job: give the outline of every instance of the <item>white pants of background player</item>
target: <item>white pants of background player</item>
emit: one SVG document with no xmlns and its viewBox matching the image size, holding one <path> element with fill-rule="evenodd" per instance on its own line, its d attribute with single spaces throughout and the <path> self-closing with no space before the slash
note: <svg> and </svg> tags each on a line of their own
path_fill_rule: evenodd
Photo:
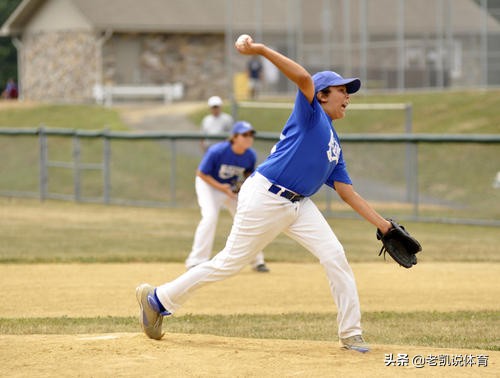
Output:
<svg viewBox="0 0 500 378">
<path fill-rule="evenodd" d="M 179 309 L 184 301 L 197 289 L 205 284 L 225 279 L 237 273 L 247 264 L 269 243 L 282 231 L 301 244 L 318 258 L 326 273 L 332 295 L 338 310 L 337 320 L 339 337 L 344 338 L 361 334 L 360 319 L 360 308 L 355 279 L 346 259 L 343 248 L 325 219 L 312 200 L 306 198 L 294 203 L 268 191 L 271 184 L 264 176 L 257 173 L 245 181 L 239 194 L 238 205 L 232 229 L 224 249 L 211 260 L 191 269 L 176 279 L 157 288 L 157 295 L 166 309 L 172 313 Z M 311 294 L 305 286 L 304 291 L 304 298 Z"/>
<path fill-rule="evenodd" d="M 212 187 L 199 177 L 196 177 L 195 186 L 198 201 L 201 211 L 202 218 L 196 230 L 193 243 L 192 250 L 184 263 L 188 269 L 210 260 L 212 252 L 218 219 L 221 208 L 225 207 L 230 213 L 234 217 L 237 205 L 237 200 L 229 198 L 226 194 Z M 264 263 L 264 256 L 262 252 L 259 252 L 251 263 L 254 268 Z"/>
</svg>

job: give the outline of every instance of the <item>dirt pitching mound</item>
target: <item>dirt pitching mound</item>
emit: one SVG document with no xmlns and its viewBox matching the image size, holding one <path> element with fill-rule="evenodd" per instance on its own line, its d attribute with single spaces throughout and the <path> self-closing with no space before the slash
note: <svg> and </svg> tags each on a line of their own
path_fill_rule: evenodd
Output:
<svg viewBox="0 0 500 378">
<path fill-rule="evenodd" d="M 373 345 L 371 352 L 365 354 L 341 350 L 336 342 L 293 340 L 271 340 L 232 338 L 204 335 L 168 334 L 160 341 L 149 340 L 141 333 L 118 333 L 98 335 L 36 335 L 20 336 L 6 335 L 0 336 L 0 348 L 1 352 L 0 377 L 52 377 L 56 376 L 103 377 L 202 377 L 385 377 L 389 376 L 462 377 L 477 377 L 498 376 L 500 352 L 401 346 Z M 433 366 L 415 367 L 412 361 L 415 356 L 444 355 L 478 355 L 482 353 L 488 355 L 488 366 Z M 391 353 L 396 357 L 400 353 L 409 354 L 408 366 L 386 365 L 387 355 Z"/>
</svg>

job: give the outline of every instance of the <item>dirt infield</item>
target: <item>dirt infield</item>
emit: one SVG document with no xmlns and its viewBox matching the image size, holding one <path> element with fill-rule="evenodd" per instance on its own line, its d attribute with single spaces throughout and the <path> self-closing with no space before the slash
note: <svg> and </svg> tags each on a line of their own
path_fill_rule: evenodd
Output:
<svg viewBox="0 0 500 378">
<path fill-rule="evenodd" d="M 207 335 L 167 334 L 162 341 L 153 341 L 138 332 L 97 335 L 0 335 L 0 377 L 16 377 L 83 376 L 87 377 L 134 376 L 280 377 L 383 376 L 499 376 L 500 352 L 426 347 L 375 345 L 369 354 L 340 351 L 336 341 L 272 340 L 232 338 Z M 159 284 L 176 276 L 184 270 L 181 264 L 49 264 L 32 265 L 12 264 L 0 266 L 3 287 L 0 293 L 0 318 L 37 317 L 134 316 L 138 313 L 133 288 L 142 281 Z M 352 264 L 357 280 L 363 311 L 407 311 L 498 310 L 500 264 L 476 263 L 444 263 L 422 264 L 411 270 L 402 269 L 389 262 Z M 335 310 L 322 269 L 318 264 L 281 264 L 270 264 L 273 273 L 266 275 L 254 274 L 248 267 L 237 277 L 200 289 L 179 313 L 191 312 L 197 314 L 312 312 L 330 312 Z M 420 369 L 412 366 L 412 356 L 471 354 L 475 356 L 482 354 L 489 355 L 487 367 L 429 366 Z M 409 366 L 385 366 L 385 354 L 409 354 Z M 407 295 L 410 287 L 413 296 Z"/>
<path fill-rule="evenodd" d="M 22 264 L 0 265 L 3 289 L 0 293 L 0 317 L 43 317 L 66 316 L 72 317 L 111 316 L 136 316 L 137 310 L 134 289 L 141 281 L 157 285 L 174 278 L 185 270 L 182 264 L 156 264 Z M 381 263 L 351 263 L 356 278 L 363 311 L 419 311 L 500 310 L 500 286 L 497 281 L 500 276 L 500 264 L 484 263 L 426 263 L 409 270 L 398 267 L 393 262 Z M 177 314 L 181 315 L 185 313 L 205 314 L 263 313 L 276 314 L 287 312 L 330 312 L 335 311 L 324 272 L 319 264 L 270 263 L 272 271 L 270 275 L 260 275 L 247 268 L 237 276 L 200 289 Z M 20 301 L 6 300 L 6 293 L 11 297 L 24 299 Z"/>
</svg>

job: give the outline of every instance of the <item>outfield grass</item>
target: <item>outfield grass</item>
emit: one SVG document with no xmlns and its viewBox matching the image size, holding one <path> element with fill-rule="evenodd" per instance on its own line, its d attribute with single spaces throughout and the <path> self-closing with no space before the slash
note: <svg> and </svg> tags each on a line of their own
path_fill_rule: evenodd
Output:
<svg viewBox="0 0 500 378">
<path fill-rule="evenodd" d="M 8 263 L 39 262 L 146 262 L 154 261 L 169 262 L 183 262 L 191 248 L 194 232 L 200 218 L 199 211 L 195 209 L 174 209 L 136 208 L 48 201 L 42 203 L 36 200 L 0 198 L 0 238 L 3 244 L 0 254 L 0 262 Z M 408 230 L 420 240 L 425 251 L 420 258 L 424 261 L 500 261 L 498 250 L 500 235 L 496 227 L 489 227 L 405 222 Z M 350 261 L 378 261 L 379 242 L 375 238 L 375 229 L 367 221 L 352 219 L 329 219 L 330 223 L 343 245 Z M 311 262 L 316 259 L 297 243 L 282 234 L 265 249 L 267 261 Z M 233 221 L 227 212 L 223 212 L 218 225 L 214 250 L 222 249 Z"/>
<path fill-rule="evenodd" d="M 122 120 L 117 110 L 95 105 L 29 105 L 24 107 L 20 106 L 0 108 L 0 127 L 9 128 L 30 128 L 42 126 L 53 128 L 66 128 L 70 129 L 101 130 L 105 128 L 112 130 L 127 130 L 128 128 Z"/>
</svg>

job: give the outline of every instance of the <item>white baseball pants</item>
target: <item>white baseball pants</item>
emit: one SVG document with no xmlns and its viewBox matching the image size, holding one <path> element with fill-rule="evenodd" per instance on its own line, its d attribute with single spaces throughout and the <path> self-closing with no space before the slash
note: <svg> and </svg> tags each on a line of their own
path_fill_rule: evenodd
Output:
<svg viewBox="0 0 500 378">
<path fill-rule="evenodd" d="M 360 317 L 360 305 L 354 276 L 345 256 L 343 248 L 325 219 L 314 203 L 308 197 L 294 203 L 268 191 L 271 184 L 264 176 L 257 173 L 245 181 L 239 194 L 238 203 L 233 225 L 224 249 L 210 260 L 189 270 L 174 280 L 157 288 L 157 294 L 164 307 L 173 313 L 180 308 L 194 290 L 208 283 L 222 280 L 236 274 L 245 266 L 268 244 L 280 233 L 284 232 L 305 247 L 318 258 L 320 263 L 325 269 L 332 295 L 338 310 L 337 320 L 339 337 L 344 338 L 361 334 Z"/>
<path fill-rule="evenodd" d="M 195 188 L 202 217 L 197 227 L 194 238 L 192 249 L 188 257 L 185 262 L 186 268 L 190 268 L 210 260 L 212 252 L 218 219 L 221 208 L 225 207 L 230 213 L 234 217 L 237 205 L 237 200 L 229 197 L 224 193 L 211 186 L 199 177 L 196 177 L 195 184 Z M 264 255 L 261 250 L 251 262 L 253 267 L 260 265 L 265 263 L 264 259 Z"/>
</svg>

